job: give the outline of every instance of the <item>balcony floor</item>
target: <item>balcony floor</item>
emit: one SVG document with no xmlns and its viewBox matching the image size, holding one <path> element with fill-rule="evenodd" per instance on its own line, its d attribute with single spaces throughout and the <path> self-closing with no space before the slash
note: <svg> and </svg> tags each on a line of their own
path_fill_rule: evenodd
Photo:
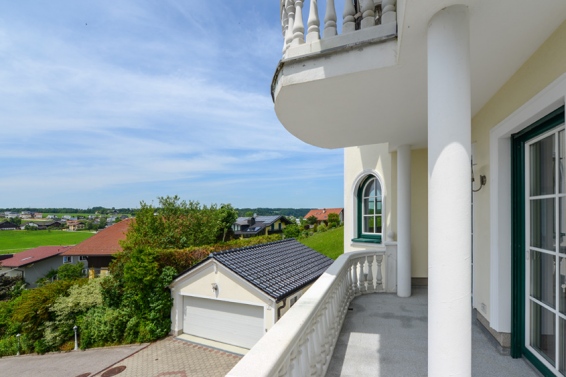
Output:
<svg viewBox="0 0 566 377">
<path fill-rule="evenodd" d="M 427 376 L 427 289 L 414 287 L 411 298 L 399 298 L 393 294 L 372 294 L 359 296 L 352 301 L 349 308 L 354 309 L 348 312 L 341 330 L 326 377 L 349 376 Z M 538 372 L 523 359 L 513 359 L 509 356 L 500 353 L 494 339 L 490 339 L 474 317 L 472 327 L 472 376 L 541 376 Z"/>
</svg>

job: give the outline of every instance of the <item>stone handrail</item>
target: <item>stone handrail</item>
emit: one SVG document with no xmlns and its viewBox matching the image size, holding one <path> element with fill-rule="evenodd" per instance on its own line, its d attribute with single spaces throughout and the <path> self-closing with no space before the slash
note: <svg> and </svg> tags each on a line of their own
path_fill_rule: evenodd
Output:
<svg viewBox="0 0 566 377">
<path fill-rule="evenodd" d="M 394 292 L 396 288 L 396 245 L 389 245 L 385 251 L 364 251 L 342 254 L 297 302 L 258 342 L 227 375 L 231 377 L 267 376 L 324 376 L 329 365 L 340 330 L 351 300 L 358 295 L 377 292 Z"/>
<path fill-rule="evenodd" d="M 291 47 L 320 40 L 320 20 L 318 9 L 318 0 L 280 0 L 280 8 L 282 31 L 284 39 L 283 54 Z M 374 26 L 396 23 L 396 0 L 358 0 L 355 7 L 353 0 L 344 0 L 344 8 L 342 18 L 342 33 L 346 34 L 359 29 L 364 29 Z M 326 0 L 326 10 L 323 20 L 323 30 L 322 39 L 330 38 L 337 35 L 337 20 L 335 0 Z M 309 11 L 306 34 L 303 18 L 303 6 L 305 1 L 309 1 Z"/>
</svg>

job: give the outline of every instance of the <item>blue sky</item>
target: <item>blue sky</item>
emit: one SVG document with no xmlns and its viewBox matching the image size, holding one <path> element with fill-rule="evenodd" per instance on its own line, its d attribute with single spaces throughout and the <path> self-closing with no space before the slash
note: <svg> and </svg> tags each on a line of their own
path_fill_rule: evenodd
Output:
<svg viewBox="0 0 566 377">
<path fill-rule="evenodd" d="M 343 152 L 310 146 L 290 135 L 276 118 L 269 90 L 273 73 L 280 58 L 282 43 L 278 1 L 260 1 L 104 0 L 39 2 L 23 0 L 1 2 L 0 7 L 0 148 L 1 152 L 0 207 L 137 207 L 141 200 L 150 202 L 159 196 L 174 195 L 204 203 L 231 203 L 237 207 L 343 207 Z"/>
</svg>

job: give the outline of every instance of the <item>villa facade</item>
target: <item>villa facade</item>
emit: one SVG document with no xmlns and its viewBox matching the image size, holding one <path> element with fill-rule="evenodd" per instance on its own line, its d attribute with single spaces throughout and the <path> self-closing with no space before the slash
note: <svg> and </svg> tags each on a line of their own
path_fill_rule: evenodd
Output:
<svg viewBox="0 0 566 377">
<path fill-rule="evenodd" d="M 545 375 L 566 375 L 566 197 L 564 108 L 566 93 L 566 3 L 559 0 L 528 1 L 512 0 L 347 1 L 342 9 L 332 1 L 281 0 L 280 5 L 283 34 L 283 55 L 271 84 L 276 114 L 285 128 L 302 141 L 325 148 L 344 148 L 344 202 L 345 254 L 231 372 L 230 376 L 242 376 L 253 369 L 264 375 L 324 375 L 336 340 L 332 338 L 342 323 L 349 300 L 362 293 L 389 291 L 384 284 L 393 285 L 399 297 L 410 297 L 412 284 L 428 284 L 428 376 L 471 375 L 471 308 L 488 331 L 515 358 L 526 358 Z M 293 314 L 302 310 L 305 327 L 290 336 Z M 275 342 L 286 344 L 277 356 L 267 357 L 261 351 Z"/>
</svg>

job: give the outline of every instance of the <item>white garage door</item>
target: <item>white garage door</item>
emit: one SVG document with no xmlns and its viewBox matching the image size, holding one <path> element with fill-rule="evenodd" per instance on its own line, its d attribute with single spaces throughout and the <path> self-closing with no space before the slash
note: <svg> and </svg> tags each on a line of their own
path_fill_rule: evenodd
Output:
<svg viewBox="0 0 566 377">
<path fill-rule="evenodd" d="M 184 316 L 183 331 L 187 334 L 217 341 L 249 349 L 264 335 L 263 318 L 263 307 L 208 299 L 189 297 L 184 297 Z"/>
</svg>

